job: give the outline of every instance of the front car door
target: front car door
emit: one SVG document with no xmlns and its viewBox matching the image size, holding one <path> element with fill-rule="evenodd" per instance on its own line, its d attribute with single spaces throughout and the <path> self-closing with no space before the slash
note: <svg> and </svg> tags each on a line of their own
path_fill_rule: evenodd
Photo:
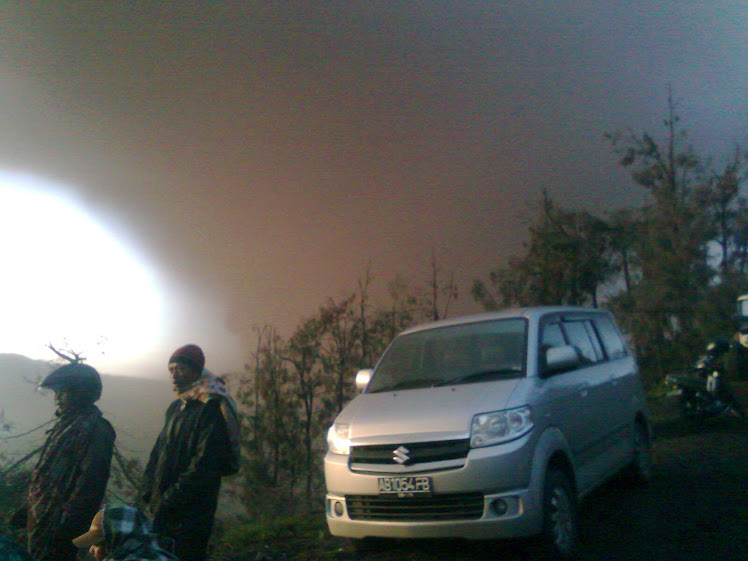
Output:
<svg viewBox="0 0 748 561">
<path fill-rule="evenodd" d="M 544 384 L 544 392 L 548 396 L 555 396 L 552 411 L 554 422 L 563 432 L 574 454 L 580 493 L 595 485 L 609 472 L 616 461 L 611 452 L 615 443 L 616 398 L 613 386 L 613 373 L 608 362 L 591 314 L 570 313 L 557 315 L 546 320 L 541 327 L 541 353 L 551 346 L 572 345 L 576 350 L 580 360 L 578 367 L 564 372 L 548 375 Z"/>
</svg>

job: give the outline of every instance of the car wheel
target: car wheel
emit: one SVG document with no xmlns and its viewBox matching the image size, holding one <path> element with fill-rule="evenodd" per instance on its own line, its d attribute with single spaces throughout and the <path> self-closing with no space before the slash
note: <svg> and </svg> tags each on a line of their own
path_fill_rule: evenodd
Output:
<svg viewBox="0 0 748 561">
<path fill-rule="evenodd" d="M 637 421 L 634 426 L 633 433 L 633 457 L 631 462 L 625 471 L 625 475 L 634 485 L 645 485 L 651 480 L 652 476 L 651 441 L 649 432 L 645 423 L 641 421 Z"/>
<path fill-rule="evenodd" d="M 573 558 L 577 542 L 578 527 L 575 495 L 568 477 L 564 472 L 551 468 L 547 473 L 545 481 L 542 501 L 543 511 L 543 525 L 542 532 L 535 541 L 536 551 L 542 559 L 553 560 L 569 560 Z"/>
</svg>

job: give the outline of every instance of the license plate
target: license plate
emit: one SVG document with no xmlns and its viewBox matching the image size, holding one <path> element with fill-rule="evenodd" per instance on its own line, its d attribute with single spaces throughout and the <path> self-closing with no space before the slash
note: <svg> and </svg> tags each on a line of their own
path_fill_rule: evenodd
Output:
<svg viewBox="0 0 748 561">
<path fill-rule="evenodd" d="M 394 495 L 400 497 L 425 496 L 430 495 L 432 491 L 431 478 L 424 476 L 393 476 L 389 477 L 382 477 L 378 478 L 378 489 L 380 495 Z"/>
</svg>

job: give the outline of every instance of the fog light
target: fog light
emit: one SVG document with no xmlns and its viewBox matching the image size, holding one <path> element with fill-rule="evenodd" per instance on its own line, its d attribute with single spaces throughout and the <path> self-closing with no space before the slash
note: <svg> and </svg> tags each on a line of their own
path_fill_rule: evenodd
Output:
<svg viewBox="0 0 748 561">
<path fill-rule="evenodd" d="M 492 501 L 491 506 L 492 511 L 498 516 L 502 516 L 506 514 L 509 508 L 508 503 L 503 499 L 499 498 Z"/>
<path fill-rule="evenodd" d="M 344 513 L 344 507 L 342 502 L 338 501 L 336 501 L 333 506 L 334 512 L 337 516 L 342 516 Z"/>
</svg>

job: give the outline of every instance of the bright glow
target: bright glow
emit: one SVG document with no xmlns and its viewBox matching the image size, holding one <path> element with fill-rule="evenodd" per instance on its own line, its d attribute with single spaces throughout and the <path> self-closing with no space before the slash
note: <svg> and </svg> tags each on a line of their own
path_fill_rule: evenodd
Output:
<svg viewBox="0 0 748 561">
<path fill-rule="evenodd" d="M 2 245 L 2 276 L 0 280 L 0 295 L 2 303 L 2 321 L 0 325 L 0 351 L 51 360 L 56 357 L 44 346 L 50 343 L 62 347 L 66 346 L 84 355 L 98 368 L 135 360 L 151 352 L 151 347 L 161 338 L 163 327 L 163 304 L 152 274 L 137 258 L 96 222 L 64 197 L 65 188 L 45 182 L 37 177 L 0 171 L 0 237 Z"/>
</svg>

